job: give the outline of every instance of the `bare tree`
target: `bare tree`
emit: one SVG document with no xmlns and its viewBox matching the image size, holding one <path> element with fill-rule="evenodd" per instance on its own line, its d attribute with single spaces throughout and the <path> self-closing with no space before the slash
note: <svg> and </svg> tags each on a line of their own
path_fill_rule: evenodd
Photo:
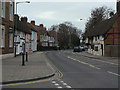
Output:
<svg viewBox="0 0 120 90">
<path fill-rule="evenodd" d="M 86 22 L 86 26 L 85 31 L 90 30 L 92 28 L 101 21 L 102 21 L 111 17 L 114 11 L 110 8 L 109 8 L 106 6 L 101 6 L 103 7 L 95 8 L 95 9 L 91 11 L 91 17 L 89 17 L 89 19 L 87 23 Z"/>
</svg>

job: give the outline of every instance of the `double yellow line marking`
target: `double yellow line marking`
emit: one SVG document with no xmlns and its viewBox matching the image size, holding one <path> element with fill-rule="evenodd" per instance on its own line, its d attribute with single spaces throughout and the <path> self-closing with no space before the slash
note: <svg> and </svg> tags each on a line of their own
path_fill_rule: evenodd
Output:
<svg viewBox="0 0 120 90">
<path fill-rule="evenodd" d="M 53 67 L 56 71 L 56 73 L 59 75 L 54 78 L 51 78 L 43 80 L 33 81 L 29 82 L 19 83 L 10 84 L 0 85 L 1 87 L 5 86 L 3 87 L 8 86 L 14 86 L 23 85 L 32 84 L 45 82 L 59 79 L 63 77 L 63 75 L 61 71 L 50 61 L 48 59 L 48 61 Z"/>
</svg>

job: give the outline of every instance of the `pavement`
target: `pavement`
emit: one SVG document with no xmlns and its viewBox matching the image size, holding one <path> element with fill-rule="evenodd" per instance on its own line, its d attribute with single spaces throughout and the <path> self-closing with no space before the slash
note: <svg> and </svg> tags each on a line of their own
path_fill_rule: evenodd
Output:
<svg viewBox="0 0 120 90">
<path fill-rule="evenodd" d="M 11 58 L 2 60 L 2 83 L 5 84 L 13 83 L 22 82 L 36 80 L 43 79 L 51 77 L 55 75 L 55 71 L 52 67 L 48 62 L 48 60 L 45 56 L 44 53 L 40 52 L 34 52 L 36 53 L 29 54 L 28 57 L 28 62 L 25 62 L 25 66 L 22 66 L 22 56 L 13 57 Z"/>
</svg>

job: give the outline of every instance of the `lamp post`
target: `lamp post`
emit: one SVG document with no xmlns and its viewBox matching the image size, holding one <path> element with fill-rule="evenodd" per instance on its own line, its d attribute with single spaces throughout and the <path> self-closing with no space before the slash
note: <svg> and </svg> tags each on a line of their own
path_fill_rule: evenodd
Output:
<svg viewBox="0 0 120 90">
<path fill-rule="evenodd" d="M 16 2 L 16 15 L 17 13 L 17 5 L 21 3 L 30 3 L 30 1 L 26 1 L 22 2 Z"/>
<path fill-rule="evenodd" d="M 16 15 L 17 15 L 17 5 L 21 3 L 30 3 L 30 1 L 24 1 L 24 2 L 16 2 Z M 15 29 L 17 29 L 17 24 L 15 25 L 14 32 L 15 33 L 15 37 L 16 37 L 16 32 Z M 16 57 L 16 41 L 15 41 L 15 53 L 14 53 L 14 56 Z M 17 22 L 16 23 L 17 23 Z"/>
</svg>

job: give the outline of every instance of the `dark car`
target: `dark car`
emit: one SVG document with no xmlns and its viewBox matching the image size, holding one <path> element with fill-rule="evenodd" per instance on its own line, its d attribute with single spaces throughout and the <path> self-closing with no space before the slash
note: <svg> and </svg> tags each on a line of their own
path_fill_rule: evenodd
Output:
<svg viewBox="0 0 120 90">
<path fill-rule="evenodd" d="M 73 53 L 74 52 L 81 52 L 82 50 L 81 51 L 80 47 L 74 47 Z"/>
</svg>

